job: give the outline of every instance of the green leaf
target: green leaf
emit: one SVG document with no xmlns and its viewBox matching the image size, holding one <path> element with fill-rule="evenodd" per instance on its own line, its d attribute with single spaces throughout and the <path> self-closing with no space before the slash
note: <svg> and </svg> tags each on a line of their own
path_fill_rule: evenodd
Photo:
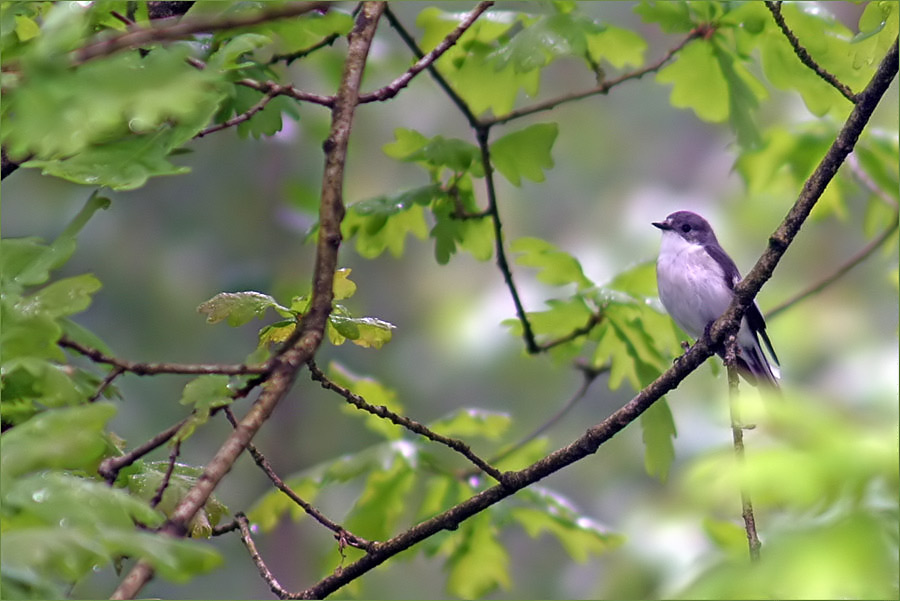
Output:
<svg viewBox="0 0 900 601">
<path fill-rule="evenodd" d="M 111 554 L 96 534 L 78 529 L 68 529 L 55 527 L 35 527 L 5 532 L 0 541 L 0 549 L 4 557 L 4 571 L 11 568 L 16 568 L 34 573 L 58 575 L 60 579 L 71 582 L 79 580 L 96 565 L 103 565 L 111 561 Z"/>
<path fill-rule="evenodd" d="M 349 277 L 351 270 L 350 268 L 340 268 L 335 271 L 333 282 L 333 298 L 335 301 L 342 300 L 352 297 L 356 291 L 357 286 Z"/>
<path fill-rule="evenodd" d="M 211 299 L 201 304 L 197 310 L 207 316 L 207 322 L 213 324 L 227 319 L 227 323 L 233 327 L 241 326 L 256 318 L 261 318 L 270 306 L 283 315 L 287 316 L 292 315 L 290 310 L 278 304 L 272 296 L 252 291 L 233 293 L 220 293 Z"/>
<path fill-rule="evenodd" d="M 361 397 L 370 405 L 382 406 L 395 413 L 402 414 L 404 409 L 402 404 L 398 401 L 396 391 L 386 386 L 373 378 L 355 374 L 337 362 L 332 361 L 328 368 L 328 377 L 334 382 Z M 397 440 L 403 436 L 403 430 L 387 420 L 360 410 L 348 403 L 344 407 L 344 412 L 356 416 L 364 416 L 366 427 L 389 440 Z"/>
<path fill-rule="evenodd" d="M 193 406 L 194 410 L 179 430 L 175 438 L 182 442 L 192 435 L 198 426 L 205 424 L 208 420 L 212 409 L 228 405 L 233 401 L 233 393 L 229 384 L 230 380 L 228 376 L 217 374 L 208 374 L 197 377 L 185 386 L 180 402 L 182 405 Z"/>
<path fill-rule="evenodd" d="M 430 184 L 425 186 L 399 192 L 395 194 L 384 195 L 368 199 L 355 203 L 349 207 L 350 211 L 355 211 L 358 215 L 367 217 L 376 215 L 385 216 L 391 216 L 403 211 L 407 211 L 414 205 L 420 205 L 427 206 L 436 198 L 443 195 L 443 191 L 438 184 Z"/>
<path fill-rule="evenodd" d="M 91 404 L 68 408 L 48 410 L 4 433 L 0 440 L 0 473 L 5 484 L 10 479 L 27 473 L 44 469 L 94 469 L 108 447 L 104 432 L 106 424 L 116 413 L 116 406 L 102 401 Z"/>
<path fill-rule="evenodd" d="M 610 289 L 621 291 L 635 298 L 656 297 L 658 293 L 657 289 L 656 266 L 656 260 L 650 260 L 638 264 L 616 275 L 613 280 L 603 287 Z"/>
<path fill-rule="evenodd" d="M 383 152 L 388 156 L 400 160 L 405 160 L 407 157 L 420 150 L 428 143 L 428 139 L 418 131 L 404 128 L 396 128 L 394 131 L 395 141 L 385 144 L 382 148 Z"/>
<path fill-rule="evenodd" d="M 263 327 L 258 334 L 259 340 L 259 348 L 269 344 L 276 344 L 281 343 L 287 340 L 296 328 L 297 322 L 294 318 L 273 323 Z"/>
<path fill-rule="evenodd" d="M 353 26 L 353 16 L 336 6 L 332 6 L 325 12 L 313 11 L 298 18 L 276 20 L 267 23 L 265 29 L 272 34 L 275 39 L 277 54 L 291 54 L 308 48 L 318 43 L 323 39 L 333 34 L 343 36 L 349 33 Z"/>
<path fill-rule="evenodd" d="M 90 304 L 92 294 L 101 288 L 101 283 L 94 275 L 86 274 L 56 281 L 21 301 L 20 310 L 27 315 L 44 314 L 54 318 L 84 311 Z"/>
<path fill-rule="evenodd" d="M 549 15 L 539 18 L 536 22 L 529 24 L 513 36 L 509 42 L 501 46 L 495 53 L 498 70 L 511 65 L 516 72 L 521 73 L 542 68 L 558 58 L 566 56 L 584 57 L 587 49 L 586 36 L 604 31 L 605 26 L 582 14 L 570 12 Z"/>
<path fill-rule="evenodd" d="M 659 71 L 656 80 L 661 83 L 673 83 L 669 102 L 676 108 L 692 108 L 700 119 L 711 122 L 724 122 L 729 116 L 729 88 L 714 51 L 713 44 L 696 40 L 687 44 L 678 54 L 676 60 Z"/>
<path fill-rule="evenodd" d="M 138 531 L 119 531 L 107 532 L 103 537 L 105 543 L 116 550 L 116 555 L 130 556 L 147 561 L 162 578 L 177 583 L 184 583 L 201 574 L 210 572 L 222 565 L 223 560 L 219 552 L 210 546 L 195 540 L 177 539 L 164 535 Z"/>
<path fill-rule="evenodd" d="M 358 254 L 365 258 L 374 258 L 380 256 L 385 250 L 389 250 L 393 256 L 398 257 L 403 255 L 407 233 L 420 239 L 424 239 L 428 232 L 423 209 L 420 205 L 413 205 L 404 210 L 391 214 L 374 210 L 368 215 L 363 215 L 355 209 L 356 205 L 351 205 L 341 226 L 344 239 L 355 238 L 355 248 Z M 363 210 L 372 210 L 370 206 Z"/>
<path fill-rule="evenodd" d="M 685 33 L 693 29 L 694 23 L 691 17 L 687 2 L 683 0 L 673 1 L 652 1 L 644 0 L 634 8 L 634 12 L 640 15 L 644 23 L 658 23 L 664 33 Z"/>
<path fill-rule="evenodd" d="M 612 536 L 604 533 L 593 521 L 583 517 L 576 520 L 558 515 L 544 510 L 527 507 L 520 507 L 512 510 L 511 515 L 523 528 L 530 537 L 535 539 L 545 532 L 554 536 L 571 558 L 580 563 L 584 563 L 593 555 L 597 555 L 607 552 L 621 543 L 621 537 Z"/>
<path fill-rule="evenodd" d="M 207 69 L 222 70 L 229 70 L 238 69 L 247 65 L 240 59 L 246 54 L 271 43 L 271 38 L 257 33 L 246 33 L 233 36 L 215 52 L 209 56 L 206 62 Z"/>
<path fill-rule="evenodd" d="M 465 439 L 479 437 L 494 440 L 501 438 L 511 424 L 511 417 L 505 413 L 489 411 L 480 409 L 460 409 L 428 425 L 432 430 L 445 436 Z"/>
<path fill-rule="evenodd" d="M 704 531 L 709 539 L 719 548 L 724 551 L 730 556 L 737 559 L 747 553 L 748 544 L 746 531 L 736 523 L 713 519 L 706 516 L 702 523 Z"/>
<path fill-rule="evenodd" d="M 58 472 L 44 472 L 19 479 L 4 494 L 4 503 L 48 525 L 55 525 L 64 519 L 68 526 L 101 532 L 108 529 L 120 528 L 131 530 L 136 520 L 149 527 L 155 527 L 162 524 L 164 517 L 145 503 L 120 489 L 112 488 L 103 483 Z"/>
<path fill-rule="evenodd" d="M 491 145 L 492 164 L 513 184 L 519 186 L 523 177 L 536 182 L 545 181 L 544 169 L 552 168 L 554 164 L 551 154 L 552 147 L 558 133 L 558 126 L 554 123 L 545 123 L 530 126 L 526 128 L 509 134 L 498 140 Z"/>
<path fill-rule="evenodd" d="M 764 86 L 737 61 L 732 53 L 727 51 L 719 44 L 714 44 L 714 52 L 722 73 L 728 86 L 729 114 L 731 124 L 736 133 L 740 145 L 746 147 L 757 147 L 760 142 L 760 135 L 754 119 L 754 113 L 758 107 L 759 101 L 767 96 Z"/>
<path fill-rule="evenodd" d="M 447 139 L 442 136 L 434 136 L 420 149 L 401 159 L 408 162 L 422 162 L 435 167 L 444 166 L 457 173 L 471 170 L 480 173 L 480 152 L 476 146 L 468 142 L 456 138 Z"/>
<path fill-rule="evenodd" d="M 116 158 L 114 152 L 100 153 L 101 149 L 112 140 L 138 134 L 137 144 L 115 143 L 111 146 L 128 157 L 141 156 L 151 173 L 162 169 L 158 164 L 173 146 L 162 149 L 145 136 L 169 124 L 186 124 L 193 130 L 180 136 L 177 146 L 187 140 L 209 120 L 222 96 L 216 84 L 216 73 L 194 69 L 184 61 L 191 50 L 186 43 L 158 47 L 144 57 L 136 53 L 119 53 L 106 58 L 90 61 L 73 70 L 59 61 L 32 66 L 28 79 L 21 85 L 7 91 L 5 100 L 10 105 L 0 131 L 10 156 L 19 157 L 34 152 L 36 160 L 32 164 L 86 179 L 91 162 L 98 169 L 97 178 L 115 183 L 114 168 L 105 169 L 102 161 L 112 161 L 116 169 L 131 162 Z M 136 177 L 131 173 L 120 176 L 116 187 L 123 188 Z M 56 168 L 50 165 L 53 160 L 60 161 Z"/>
<path fill-rule="evenodd" d="M 109 208 L 110 200 L 94 192 L 88 199 L 84 206 L 55 241 L 47 246 L 38 238 L 5 238 L 0 241 L 0 280 L 7 293 L 11 291 L 10 286 L 15 286 L 19 290 L 27 286 L 42 284 L 48 280 L 50 272 L 65 263 L 74 251 L 76 246 L 76 236 L 97 210 Z"/>
<path fill-rule="evenodd" d="M 198 409 L 208 409 L 229 404 L 232 400 L 233 394 L 229 386 L 230 378 L 224 375 L 214 374 L 210 374 L 197 377 L 185 386 L 180 402 L 183 405 L 193 406 Z"/>
<path fill-rule="evenodd" d="M 435 257 L 438 263 L 442 265 L 448 263 L 451 256 L 456 253 L 458 247 L 468 251 L 479 261 L 488 260 L 493 254 L 494 234 L 491 221 L 487 219 L 461 219 L 454 216 L 454 211 L 448 202 L 435 206 L 434 213 L 436 222 L 429 235 L 435 240 Z"/>
<path fill-rule="evenodd" d="M 674 461 L 675 455 L 673 440 L 677 435 L 672 413 L 665 398 L 661 398 L 656 402 L 641 415 L 640 421 L 645 449 L 645 469 L 650 476 L 658 477 L 662 482 L 666 481 L 670 467 Z"/>
<path fill-rule="evenodd" d="M 168 141 L 172 134 L 163 129 L 155 133 L 124 138 L 112 143 L 86 149 L 69 158 L 61 159 L 34 159 L 23 163 L 22 167 L 36 167 L 42 169 L 42 174 L 55 176 L 80 184 L 105 186 L 115 190 L 130 190 L 142 187 L 151 176 L 183 174 L 189 172 L 190 168 L 174 166 L 168 159 L 172 148 Z"/>
<path fill-rule="evenodd" d="M 334 344 L 339 345 L 343 343 L 343 339 L 347 339 L 359 346 L 378 349 L 391 340 L 394 325 L 380 319 L 371 317 L 356 318 L 332 313 L 328 319 L 329 325 L 337 335 L 331 339 Z M 333 335 L 330 329 L 329 336 Z"/>
<path fill-rule="evenodd" d="M 538 238 L 525 237 L 517 239 L 511 246 L 511 251 L 522 254 L 515 259 L 518 264 L 539 269 L 537 276 L 539 281 L 554 286 L 561 286 L 575 283 L 580 290 L 594 285 L 584 274 L 580 264 L 575 258 L 546 241 Z"/>
<path fill-rule="evenodd" d="M 508 589 L 511 584 L 509 572 L 509 555 L 498 539 L 498 533 L 487 512 L 483 512 L 477 516 L 465 522 L 461 530 L 462 539 L 454 550 L 447 563 L 449 569 L 447 586 L 450 593 L 460 598 L 469 599 L 482 598 L 499 588 Z"/>
<path fill-rule="evenodd" d="M 392 465 L 369 475 L 362 493 L 356 502 L 345 523 L 348 530 L 371 540 L 384 540 L 393 535 L 399 519 L 408 509 L 409 495 L 416 477 L 413 467 L 398 453 L 393 458 Z M 395 444 L 406 444 L 399 441 Z"/>
<path fill-rule="evenodd" d="M 603 59 L 616 68 L 623 68 L 627 66 L 638 67 L 644 63 L 644 54 L 647 49 L 647 42 L 639 35 L 629 30 L 613 26 L 607 25 L 604 30 L 587 36 L 588 50 L 591 59 L 596 63 L 600 63 Z"/>
</svg>

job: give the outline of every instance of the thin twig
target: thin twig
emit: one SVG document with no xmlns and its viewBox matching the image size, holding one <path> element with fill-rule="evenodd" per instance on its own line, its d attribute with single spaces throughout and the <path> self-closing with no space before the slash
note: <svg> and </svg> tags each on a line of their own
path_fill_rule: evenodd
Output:
<svg viewBox="0 0 900 601">
<path fill-rule="evenodd" d="M 370 404 L 362 397 L 330 380 L 318 367 L 313 360 L 308 363 L 312 379 L 319 382 L 323 388 L 336 392 L 357 408 L 392 422 L 428 439 L 446 446 L 461 454 L 481 470 L 499 482 L 502 477 L 501 472 L 471 451 L 470 447 L 460 440 L 440 435 L 418 422 L 390 411 L 384 406 L 375 406 Z"/>
<path fill-rule="evenodd" d="M 436 68 L 432 62 L 426 67 L 429 73 L 435 81 L 457 108 L 465 117 L 471 127 L 475 128 L 478 124 L 478 119 L 471 110 L 468 105 Z M 391 26 L 395 29 L 402 40 L 418 59 L 424 58 L 425 54 L 419 47 L 414 38 L 402 24 L 388 7 L 385 12 L 385 17 Z"/>
<path fill-rule="evenodd" d="M 568 334 L 544 343 L 539 344 L 540 350 L 545 351 L 549 350 L 559 345 L 564 344 L 587 334 L 603 320 L 603 316 L 602 312 L 598 312 L 592 314 L 584 326 L 575 329 Z"/>
<path fill-rule="evenodd" d="M 253 540 L 248 519 L 242 512 L 235 515 L 235 521 L 241 533 L 241 539 L 248 551 L 261 576 L 268 585 L 271 591 L 279 598 L 284 599 L 289 595 L 288 591 L 283 588 L 267 566 L 259 553 Z"/>
<path fill-rule="evenodd" d="M 112 383 L 117 377 L 126 372 L 121 366 L 115 366 L 104 378 L 93 395 L 88 399 L 88 403 L 96 402 L 104 392 Z"/>
<path fill-rule="evenodd" d="M 533 329 L 513 278 L 513 273 L 506 256 L 503 234 L 502 230 L 503 226 L 498 205 L 494 181 L 494 172 L 490 156 L 489 133 L 491 127 L 479 125 L 476 129 L 476 136 L 480 152 L 486 187 L 488 207 L 494 235 L 496 262 L 513 301 L 517 317 L 522 325 L 522 336 L 528 353 L 533 354 L 540 353 L 541 349 L 537 343 Z"/>
<path fill-rule="evenodd" d="M 159 433 L 141 445 L 122 455 L 107 458 L 103 460 L 98 468 L 98 472 L 109 484 L 113 484 L 116 480 L 121 469 L 130 465 L 139 459 L 172 439 L 186 422 L 188 418 L 185 418 Z"/>
<path fill-rule="evenodd" d="M 338 33 L 332 33 L 313 45 L 295 52 L 287 54 L 274 54 L 268 62 L 270 65 L 283 61 L 287 66 L 299 59 L 303 58 L 325 47 L 333 45 L 335 41 L 342 36 Z"/>
<path fill-rule="evenodd" d="M 245 111 L 221 123 L 209 127 L 197 133 L 194 137 L 201 138 L 212 133 L 234 126 L 249 120 L 257 113 L 261 111 L 277 96 L 283 94 L 282 86 L 273 83 L 268 90 L 258 102 Z"/>
<path fill-rule="evenodd" d="M 352 533 L 342 526 L 329 519 L 308 502 L 303 499 L 284 482 L 277 474 L 268 459 L 258 450 L 254 444 L 250 443 L 246 448 L 256 463 L 277 488 L 303 509 L 311 517 L 334 533 L 336 538 L 351 546 L 362 549 L 368 549 L 372 547 L 373 543 Z M 237 421 L 231 409 L 226 407 L 225 412 L 226 417 L 233 427 L 237 427 Z"/>
<path fill-rule="evenodd" d="M 844 84 L 835 76 L 823 68 L 813 59 L 809 53 L 800 43 L 798 39 L 787 25 L 781 11 L 781 1 L 776 1 L 766 0 L 765 4 L 772 15 L 776 23 L 783 33 L 792 47 L 796 55 L 803 64 L 812 70 L 822 79 L 828 83 L 842 94 L 842 95 L 852 103 L 856 103 L 858 98 L 848 86 Z"/>
<path fill-rule="evenodd" d="M 364 68 L 379 19 L 385 8 L 384 2 L 366 2 L 349 37 L 349 48 L 333 110 L 330 132 L 324 146 L 326 156 L 319 213 L 320 232 L 317 245 L 310 307 L 295 332 L 284 345 L 290 347 L 272 360 L 265 387 L 249 410 L 206 466 L 195 484 L 180 501 L 160 531 L 166 535 L 182 538 L 187 532 L 188 525 L 238 459 L 253 437 L 270 417 L 280 400 L 286 395 L 303 365 L 314 355 L 323 339 L 328 317 L 332 309 L 334 276 L 341 241 L 340 226 L 344 211 L 342 191 L 348 143 Z M 132 599 L 153 578 L 154 569 L 148 561 L 140 559 L 123 579 L 110 597 L 117 599 Z"/>
<path fill-rule="evenodd" d="M 583 399 L 593 382 L 601 375 L 610 371 L 611 367 L 607 365 L 600 368 L 593 368 L 586 365 L 579 365 L 583 375 L 582 383 L 573 395 L 556 413 L 535 429 L 517 442 L 502 451 L 491 459 L 492 463 L 497 463 L 523 447 L 549 429 L 561 419 Z"/>
<path fill-rule="evenodd" d="M 185 364 L 162 362 L 137 362 L 121 359 L 107 355 L 97 349 L 91 348 L 63 335 L 58 342 L 59 346 L 74 350 L 95 362 L 110 365 L 121 370 L 140 375 L 174 374 L 185 375 L 203 375 L 207 374 L 238 375 L 266 374 L 268 369 L 265 365 L 251 366 L 240 364 Z"/>
<path fill-rule="evenodd" d="M 709 342 L 705 337 L 698 341 L 665 372 L 641 391 L 624 406 L 571 443 L 520 471 L 504 473 L 501 484 L 487 489 L 435 516 L 377 545 L 376 549 L 304 590 L 291 595 L 292 599 L 322 598 L 361 576 L 401 552 L 443 530 L 453 530 L 462 522 L 520 490 L 596 452 L 600 446 L 636 419 L 662 396 L 679 385 L 681 381 L 714 354 L 713 346 L 721 343 L 725 337 L 737 332 L 743 313 L 772 273 L 818 200 L 853 146 L 897 73 L 898 51 L 896 41 L 883 60 L 833 143 L 809 179 L 783 222 L 770 239 L 768 247 L 755 266 L 736 288 L 733 304 L 711 327 Z"/>
<path fill-rule="evenodd" d="M 731 423 L 734 450 L 739 472 L 743 474 L 745 462 L 745 451 L 743 439 L 743 431 L 745 427 L 740 416 L 739 399 L 739 379 L 736 364 L 736 343 L 735 336 L 731 335 L 725 345 L 725 361 L 728 382 Z M 749 492 L 741 481 L 740 488 L 742 515 L 748 542 L 750 559 L 754 562 L 759 561 L 761 543 L 758 536 L 752 502 Z"/>
<path fill-rule="evenodd" d="M 458 40 L 474 23 L 485 11 L 493 5 L 494 1 L 482 1 L 465 17 L 455 29 L 451 32 L 428 53 L 421 57 L 404 73 L 389 84 L 375 91 L 360 96 L 360 103 L 386 100 L 395 96 L 402 89 L 407 86 L 412 79 L 422 71 L 432 66 L 436 60 L 455 44 Z"/>
<path fill-rule="evenodd" d="M 167 489 L 176 464 L 177 459 L 180 453 L 181 440 L 176 438 L 171 452 L 169 458 L 167 468 L 156 492 L 149 502 L 150 506 L 155 508 L 162 500 L 165 490 Z"/>
<path fill-rule="evenodd" d="M 847 164 L 855 178 L 867 189 L 884 203 L 895 211 L 900 210 L 897 200 L 888 194 L 889 193 L 876 183 L 860 164 L 858 159 L 855 153 L 851 153 L 847 159 Z"/>
<path fill-rule="evenodd" d="M 186 19 L 179 17 L 160 19 L 151 27 L 134 27 L 125 33 L 92 42 L 72 52 L 73 63 L 80 64 L 95 58 L 112 54 L 120 50 L 144 45 L 149 43 L 182 39 L 197 33 L 204 33 L 251 26 L 279 19 L 299 16 L 314 10 L 327 10 L 329 2 L 300 2 L 285 4 L 256 13 L 244 15 L 201 17 Z"/>
<path fill-rule="evenodd" d="M 898 229 L 898 213 L 895 213 L 889 226 L 882 233 L 836 269 L 835 271 L 824 278 L 769 310 L 766 315 L 766 319 L 772 319 L 798 303 L 822 291 L 872 255 L 888 241 Z"/>
<path fill-rule="evenodd" d="M 656 72 L 666 64 L 691 41 L 704 36 L 705 30 L 699 28 L 692 31 L 679 43 L 668 51 L 659 59 L 651 65 L 635 70 L 612 79 L 602 81 L 592 88 L 579 92 L 567 94 L 512 111 L 504 115 L 491 118 L 481 119 L 480 124 L 487 126 L 503 124 L 523 117 L 553 109 L 563 104 L 597 95 L 605 95 L 613 88 L 627 81 L 639 79 L 648 74 Z"/>
</svg>

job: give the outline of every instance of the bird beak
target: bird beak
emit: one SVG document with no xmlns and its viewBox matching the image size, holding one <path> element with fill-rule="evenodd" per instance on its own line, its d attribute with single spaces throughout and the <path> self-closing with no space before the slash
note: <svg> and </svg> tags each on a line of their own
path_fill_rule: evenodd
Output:
<svg viewBox="0 0 900 601">
<path fill-rule="evenodd" d="M 652 222 L 652 225 L 662 230 L 671 230 L 672 228 L 667 221 L 663 221 L 665 222 Z"/>
</svg>

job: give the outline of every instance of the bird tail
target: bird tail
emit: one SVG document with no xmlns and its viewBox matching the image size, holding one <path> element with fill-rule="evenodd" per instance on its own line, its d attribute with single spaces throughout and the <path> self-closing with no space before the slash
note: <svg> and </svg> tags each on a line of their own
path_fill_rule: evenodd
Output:
<svg viewBox="0 0 900 601">
<path fill-rule="evenodd" d="M 751 384 L 756 386 L 760 383 L 772 389 L 779 389 L 778 380 L 780 376 L 777 359 L 773 355 L 774 365 L 768 361 L 757 339 L 753 346 L 740 346 L 737 358 L 737 366 L 740 374 Z"/>
</svg>

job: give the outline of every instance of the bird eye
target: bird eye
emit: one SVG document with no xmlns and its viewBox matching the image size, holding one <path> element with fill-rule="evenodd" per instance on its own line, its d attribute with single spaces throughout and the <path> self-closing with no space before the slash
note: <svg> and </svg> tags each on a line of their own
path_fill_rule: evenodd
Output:
<svg viewBox="0 0 900 601">
<path fill-rule="evenodd" d="M 681 228 L 682 232 L 686 233 L 691 231 L 692 228 L 691 227 L 689 224 L 685 224 L 681 226 Z"/>
</svg>

